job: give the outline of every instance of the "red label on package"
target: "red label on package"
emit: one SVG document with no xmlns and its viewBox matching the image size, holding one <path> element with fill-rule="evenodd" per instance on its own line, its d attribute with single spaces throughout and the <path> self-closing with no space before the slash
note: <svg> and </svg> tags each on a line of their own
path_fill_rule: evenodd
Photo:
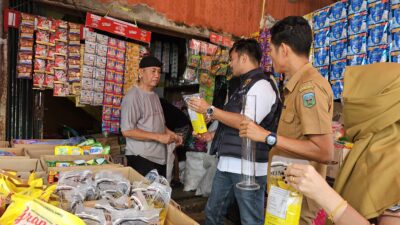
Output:
<svg viewBox="0 0 400 225">
<path fill-rule="evenodd" d="M 111 18 L 107 17 L 103 17 L 89 13 L 87 13 L 86 17 L 86 21 L 85 25 L 88 27 L 94 28 L 132 39 L 140 41 L 147 43 L 150 43 L 151 39 L 151 32 L 141 29 L 131 24 Z"/>
</svg>

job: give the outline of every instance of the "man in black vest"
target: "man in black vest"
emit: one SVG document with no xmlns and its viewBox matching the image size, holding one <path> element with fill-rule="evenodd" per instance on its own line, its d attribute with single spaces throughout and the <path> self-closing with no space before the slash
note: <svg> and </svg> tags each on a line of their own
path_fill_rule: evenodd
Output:
<svg viewBox="0 0 400 225">
<path fill-rule="evenodd" d="M 242 97 L 246 95 L 256 95 L 256 122 L 262 127 L 276 131 L 281 110 L 281 105 L 277 88 L 271 74 L 265 74 L 259 66 L 261 55 L 261 50 L 256 40 L 252 39 L 241 39 L 234 44 L 230 51 L 230 65 L 233 75 L 240 78 L 240 86 L 230 95 L 228 100 L 223 109 L 219 109 L 210 105 L 203 99 L 191 99 L 188 106 L 195 111 L 204 114 L 211 119 L 218 120 L 219 124 L 214 136 L 211 151 L 212 154 L 218 154 L 219 159 L 217 171 L 214 178 L 212 190 L 205 209 L 207 225 L 222 225 L 229 205 L 236 199 L 239 205 L 240 216 L 242 224 L 252 224 L 263 225 L 264 217 L 264 196 L 267 176 L 268 156 L 268 152 L 271 146 L 265 143 L 256 143 L 256 158 L 255 169 L 256 181 L 260 186 L 260 190 L 250 191 L 244 191 L 236 188 L 236 184 L 241 181 L 241 160 L 242 140 L 239 136 L 239 132 L 240 122 L 245 118 L 241 115 L 242 107 Z"/>
</svg>

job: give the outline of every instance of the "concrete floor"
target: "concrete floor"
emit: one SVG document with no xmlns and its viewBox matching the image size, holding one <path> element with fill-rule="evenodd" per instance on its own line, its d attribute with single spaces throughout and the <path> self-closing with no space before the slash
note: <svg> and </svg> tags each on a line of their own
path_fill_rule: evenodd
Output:
<svg viewBox="0 0 400 225">
<path fill-rule="evenodd" d="M 203 225 L 205 221 L 205 216 L 204 212 L 205 206 L 207 202 L 207 197 L 195 196 L 195 191 L 186 192 L 182 190 L 184 189 L 182 188 L 175 188 L 173 189 L 172 198 L 173 200 L 180 205 L 182 211 L 190 217 L 192 218 L 200 224 Z M 236 225 L 231 220 L 227 219 L 225 219 L 225 224 L 223 225 Z"/>
</svg>

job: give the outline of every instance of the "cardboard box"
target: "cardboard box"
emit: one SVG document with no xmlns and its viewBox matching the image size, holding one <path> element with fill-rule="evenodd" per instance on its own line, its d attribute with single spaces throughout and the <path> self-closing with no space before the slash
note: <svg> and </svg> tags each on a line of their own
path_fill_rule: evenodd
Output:
<svg viewBox="0 0 400 225">
<path fill-rule="evenodd" d="M 39 149 L 32 148 L 28 148 L 30 149 L 25 149 L 26 155 L 30 157 L 31 158 L 35 159 L 39 159 L 44 155 L 54 155 L 54 149 L 45 149 L 37 148 Z"/>
<path fill-rule="evenodd" d="M 44 178 L 46 177 L 38 159 L 21 158 L 15 159 L 10 160 L 10 158 L 4 159 L 5 158 L 0 158 L 0 169 L 17 172 L 17 176 L 21 178 L 22 179 L 27 179 L 33 170 L 34 171 L 36 172 L 37 177 Z"/>
<path fill-rule="evenodd" d="M 47 161 L 59 161 L 72 162 L 76 160 L 83 160 L 87 161 L 98 158 L 104 158 L 106 159 L 108 164 L 104 164 L 104 165 L 113 164 L 109 155 L 62 155 L 58 156 L 52 155 L 43 155 L 40 157 L 41 165 L 44 171 L 48 171 Z M 51 167 L 50 169 L 53 168 L 55 167 Z M 94 165 L 97 166 L 99 165 Z"/>
<path fill-rule="evenodd" d="M 12 159 L 23 158 L 29 158 L 29 156 L 27 156 L 25 150 L 22 148 L 0 148 L 0 151 L 3 151 L 15 154 L 15 156 L 0 156 L 0 158 Z"/>
<path fill-rule="evenodd" d="M 9 148 L 10 146 L 10 142 L 6 141 L 0 141 L 0 147 L 3 148 Z"/>
<path fill-rule="evenodd" d="M 166 219 L 164 224 L 167 225 L 199 225 L 198 223 L 178 209 L 177 207 L 170 203 L 168 209 Z M 140 181 L 144 180 L 144 177 L 136 171 L 130 167 L 121 167 L 117 168 L 108 168 L 107 171 L 118 173 L 129 179 L 131 183 L 134 181 Z M 95 173 L 100 171 L 104 169 L 105 168 L 97 168 L 87 167 L 87 168 Z M 73 169 L 70 168 L 72 167 L 66 167 L 61 169 L 64 171 L 79 170 L 85 170 L 85 168 Z M 86 205 L 90 205 L 92 203 L 90 202 L 86 202 Z"/>
</svg>

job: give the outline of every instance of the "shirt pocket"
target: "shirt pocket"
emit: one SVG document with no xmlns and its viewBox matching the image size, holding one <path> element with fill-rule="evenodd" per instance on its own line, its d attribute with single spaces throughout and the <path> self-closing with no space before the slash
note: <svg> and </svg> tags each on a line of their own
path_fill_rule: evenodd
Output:
<svg viewBox="0 0 400 225">
<path fill-rule="evenodd" d="M 285 111 L 285 114 L 284 112 L 282 120 L 287 123 L 290 124 L 292 124 L 294 120 L 295 114 L 293 112 L 289 111 Z"/>
<path fill-rule="evenodd" d="M 294 112 L 286 110 L 282 114 L 280 122 L 278 126 L 278 134 L 281 135 L 293 138 L 295 135 L 296 137 L 296 129 L 295 116 Z"/>
</svg>

